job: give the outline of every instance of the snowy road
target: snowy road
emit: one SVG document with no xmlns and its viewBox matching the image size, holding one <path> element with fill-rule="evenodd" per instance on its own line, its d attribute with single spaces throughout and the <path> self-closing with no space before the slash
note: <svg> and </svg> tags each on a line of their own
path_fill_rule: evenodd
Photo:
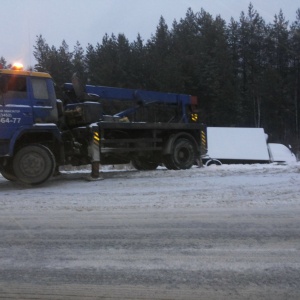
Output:
<svg viewBox="0 0 300 300">
<path fill-rule="evenodd" d="M 41 186 L 31 189 L 11 183 L 0 177 L 0 299 L 300 299 L 300 164 L 287 166 L 265 165 L 212 167 L 182 171 L 172 171 L 161 169 L 149 172 L 123 171 L 104 171 L 105 181 L 86 182 L 82 179 L 84 172 L 66 173 Z"/>
</svg>

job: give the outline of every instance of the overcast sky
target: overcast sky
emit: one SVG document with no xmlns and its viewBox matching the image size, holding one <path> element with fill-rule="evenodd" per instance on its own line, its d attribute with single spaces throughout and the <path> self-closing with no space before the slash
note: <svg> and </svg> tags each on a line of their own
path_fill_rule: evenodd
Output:
<svg viewBox="0 0 300 300">
<path fill-rule="evenodd" d="M 33 47 L 36 43 L 36 36 L 41 34 L 49 45 L 59 47 L 64 39 L 72 51 L 77 40 L 85 50 L 88 43 L 95 45 L 102 40 L 105 33 L 112 34 L 124 33 L 130 41 L 134 41 L 139 33 L 146 42 L 156 30 L 160 16 L 164 17 L 170 29 L 175 18 L 178 21 L 185 16 L 187 10 L 190 6 L 194 12 L 198 12 L 202 8 L 213 16 L 219 15 L 228 22 L 232 16 L 237 21 L 242 11 L 246 13 L 250 2 L 266 22 L 273 22 L 275 16 L 282 8 L 285 18 L 291 23 L 296 20 L 296 12 L 300 5 L 300 0 L 180 0 L 1 0 L 1 19 L 2 27 L 0 31 L 1 42 L 0 53 L 10 64 L 16 61 L 24 63 L 25 67 L 36 64 L 32 55 Z"/>
</svg>

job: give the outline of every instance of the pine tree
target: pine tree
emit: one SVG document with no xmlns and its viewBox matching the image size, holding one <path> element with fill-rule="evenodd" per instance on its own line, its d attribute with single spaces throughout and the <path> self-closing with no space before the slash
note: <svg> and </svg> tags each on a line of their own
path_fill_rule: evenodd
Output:
<svg viewBox="0 0 300 300">
<path fill-rule="evenodd" d="M 162 91 L 167 90 L 168 84 L 168 60 L 170 52 L 171 46 L 171 36 L 164 18 L 161 16 L 159 23 L 156 29 L 156 33 L 148 41 L 146 47 L 147 55 L 148 59 L 147 59 L 149 74 L 149 79 L 148 85 L 149 89 L 158 90 Z"/>
<path fill-rule="evenodd" d="M 235 106 L 236 99 L 233 88 L 233 82 L 232 69 L 227 40 L 225 21 L 219 16 L 215 19 L 209 14 L 202 9 L 197 15 L 198 36 L 197 49 L 197 54 L 195 76 L 199 81 L 198 90 L 201 91 L 200 100 L 203 104 L 202 106 L 206 114 L 205 119 L 209 124 L 223 126 L 236 124 L 237 120 L 235 119 L 237 115 L 235 111 L 236 105 Z"/>
<path fill-rule="evenodd" d="M 88 74 L 87 71 L 86 64 L 86 60 L 84 52 L 84 50 L 81 46 L 79 42 L 80 41 L 77 41 L 75 46 L 74 47 L 72 62 L 72 73 L 75 73 L 75 71 L 81 80 L 82 80 L 83 84 L 87 83 Z"/>
<path fill-rule="evenodd" d="M 97 54 L 94 46 L 90 44 L 88 44 L 86 51 L 85 60 L 87 76 L 87 83 L 94 84 L 101 81 L 98 81 L 98 73 L 97 71 L 100 66 L 98 66 L 98 63 Z M 99 47 L 99 43 L 95 46 L 98 48 Z"/>
<path fill-rule="evenodd" d="M 116 50 L 115 72 L 115 84 L 119 87 L 123 87 L 127 88 L 129 87 L 133 87 L 131 82 L 132 82 L 131 60 L 131 58 L 132 54 L 130 45 L 128 40 L 124 34 L 119 34 L 116 41 L 116 47 L 115 52 Z"/>
<path fill-rule="evenodd" d="M 248 8 L 248 15 L 246 16 L 243 11 L 241 14 L 239 30 L 240 42 L 239 48 L 240 64 L 242 83 L 241 89 L 242 103 L 242 113 L 244 116 L 244 121 L 242 125 L 260 127 L 261 125 L 261 103 L 262 99 L 261 95 L 260 86 L 263 66 L 264 52 L 265 23 L 251 3 Z"/>
<path fill-rule="evenodd" d="M 3 69 L 7 68 L 7 63 L 6 59 L 2 56 L 0 58 L 0 68 L 4 68 Z"/>
<path fill-rule="evenodd" d="M 63 40 L 61 45 L 58 49 L 56 53 L 57 59 L 57 67 L 61 69 L 55 74 L 55 76 L 56 80 L 59 85 L 61 85 L 66 82 L 70 82 L 72 77 L 73 69 L 72 61 L 73 59 L 73 53 L 69 51 L 69 47 L 65 40 Z"/>
<path fill-rule="evenodd" d="M 49 46 L 46 42 L 46 40 L 41 36 L 43 35 L 38 35 L 40 36 L 37 36 L 36 44 L 34 47 L 35 50 L 34 50 L 33 54 L 37 62 L 37 63 L 34 68 L 37 71 L 44 71 L 49 72 L 51 65 L 50 58 L 51 54 L 51 50 Z"/>
<path fill-rule="evenodd" d="M 196 68 L 201 62 L 199 58 L 200 49 L 199 44 L 201 41 L 198 34 L 197 17 L 195 13 L 189 8 L 186 13 L 186 17 L 178 22 L 174 20 L 173 27 L 171 32 L 172 36 L 172 45 L 171 52 L 172 58 L 171 65 L 173 66 L 172 75 L 173 88 L 178 92 L 182 92 L 191 94 L 198 95 L 199 91 L 199 78 L 195 75 Z"/>
<path fill-rule="evenodd" d="M 291 101 L 288 84 L 289 63 L 290 59 L 288 23 L 285 19 L 281 10 L 274 18 L 274 22 L 267 27 L 266 47 L 265 66 L 263 76 L 261 82 L 261 90 L 263 95 L 264 101 L 262 108 L 264 119 L 262 126 L 269 132 L 274 132 L 273 137 L 283 139 L 289 130 L 289 119 L 287 115 Z"/>
<path fill-rule="evenodd" d="M 300 151 L 300 92 L 300 7 L 296 13 L 296 20 L 292 23 L 290 36 L 291 42 L 291 56 L 290 79 L 290 88 L 292 92 L 293 104 L 291 111 L 291 117 L 294 121 L 295 142 L 294 142 L 298 151 Z"/>
<path fill-rule="evenodd" d="M 135 41 L 130 45 L 131 57 L 130 63 L 131 67 L 131 82 L 129 85 L 131 88 L 146 89 L 148 88 L 148 74 L 147 61 L 147 57 L 144 44 L 141 36 L 139 33 Z"/>
</svg>

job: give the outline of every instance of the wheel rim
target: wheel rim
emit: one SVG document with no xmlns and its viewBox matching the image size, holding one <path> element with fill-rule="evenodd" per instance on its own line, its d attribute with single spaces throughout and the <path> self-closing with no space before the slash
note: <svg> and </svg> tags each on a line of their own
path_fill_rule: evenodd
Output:
<svg viewBox="0 0 300 300">
<path fill-rule="evenodd" d="M 34 177 L 41 176 L 45 167 L 46 163 L 44 158 L 38 153 L 31 152 L 23 156 L 19 166 L 20 170 L 25 176 L 30 177 Z"/>
<path fill-rule="evenodd" d="M 41 184 L 52 176 L 55 168 L 55 158 L 53 154 L 50 149 L 42 145 L 37 144 L 27 146 L 19 150 L 14 159 L 13 164 L 14 173 L 17 179 L 22 182 L 26 184 L 34 185 Z"/>
<path fill-rule="evenodd" d="M 194 164 L 195 158 L 195 152 L 194 147 L 191 141 L 187 139 L 180 139 L 176 142 L 173 155 L 173 160 L 175 169 L 189 169 Z"/>
<path fill-rule="evenodd" d="M 178 162 L 183 163 L 184 163 L 188 161 L 191 154 L 190 153 L 189 149 L 185 147 L 181 147 L 183 148 L 180 148 L 177 154 L 177 158 Z"/>
</svg>

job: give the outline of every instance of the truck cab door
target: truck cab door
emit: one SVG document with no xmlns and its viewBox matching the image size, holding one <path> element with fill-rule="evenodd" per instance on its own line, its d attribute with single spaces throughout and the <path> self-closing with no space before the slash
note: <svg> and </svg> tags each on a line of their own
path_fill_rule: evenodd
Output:
<svg viewBox="0 0 300 300">
<path fill-rule="evenodd" d="M 33 122 L 33 118 L 32 107 L 30 98 L 28 90 L 28 84 L 26 76 L 22 76 L 2 74 L 0 78 L 0 84 L 1 88 L 0 95 L 0 139 L 9 139 L 15 132 L 19 128 L 25 125 L 31 125 Z"/>
<path fill-rule="evenodd" d="M 53 83 L 50 78 L 36 77 L 30 77 L 30 92 L 32 96 L 33 116 L 34 123 L 58 123 L 58 113 L 57 108 L 56 97 Z"/>
</svg>

